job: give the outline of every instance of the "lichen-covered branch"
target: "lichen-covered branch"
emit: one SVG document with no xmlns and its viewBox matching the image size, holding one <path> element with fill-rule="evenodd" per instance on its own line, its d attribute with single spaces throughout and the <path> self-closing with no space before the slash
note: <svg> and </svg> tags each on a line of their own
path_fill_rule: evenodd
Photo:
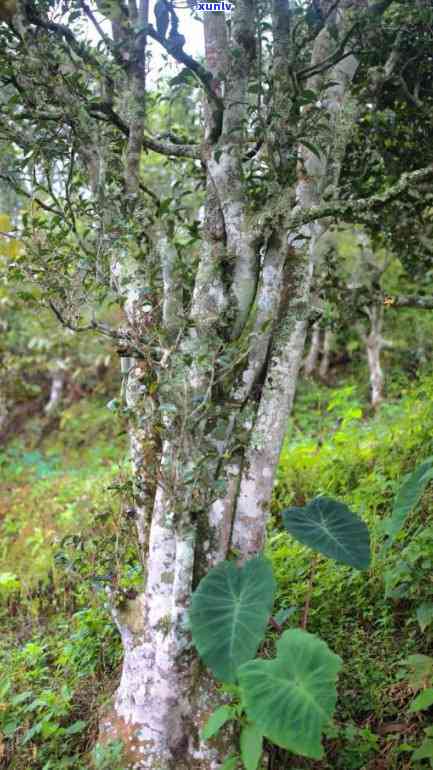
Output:
<svg viewBox="0 0 433 770">
<path fill-rule="evenodd" d="M 294 229 L 318 220 L 323 219 L 351 222 L 371 222 L 372 218 L 376 218 L 385 207 L 401 198 L 420 183 L 433 178 L 433 163 L 426 167 L 402 174 L 399 181 L 382 192 L 366 198 L 345 200 L 331 201 L 310 207 L 309 209 L 296 211 L 291 218 L 290 226 Z"/>
</svg>

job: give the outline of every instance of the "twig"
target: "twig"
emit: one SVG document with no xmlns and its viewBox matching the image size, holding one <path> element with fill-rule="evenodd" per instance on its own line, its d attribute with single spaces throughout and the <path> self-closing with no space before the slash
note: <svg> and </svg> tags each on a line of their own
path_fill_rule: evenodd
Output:
<svg viewBox="0 0 433 770">
<path fill-rule="evenodd" d="M 66 328 L 78 333 L 90 331 L 95 331 L 123 343 L 127 342 L 129 350 L 130 350 L 141 358 L 143 355 L 143 351 L 132 343 L 130 335 L 126 332 L 113 329 L 107 325 L 93 320 L 88 325 L 80 326 L 74 324 L 63 317 L 61 313 L 52 300 L 48 300 L 48 305 L 60 323 Z"/>
<path fill-rule="evenodd" d="M 179 144 L 162 142 L 152 137 L 144 135 L 142 143 L 144 148 L 167 156 L 182 157 L 188 157 L 194 159 L 201 159 L 201 146 L 197 144 Z M 85 105 L 87 112 L 95 119 L 110 123 L 116 127 L 127 137 L 129 137 L 129 127 L 115 111 L 109 103 L 101 101 L 99 104 L 89 104 Z"/>
<path fill-rule="evenodd" d="M 2 179 L 12 186 L 15 190 L 17 192 L 34 201 L 43 209 L 59 216 L 64 217 L 64 212 L 56 209 L 46 204 L 40 199 L 34 196 L 19 185 L 9 175 L 0 173 L 0 179 Z"/>
</svg>

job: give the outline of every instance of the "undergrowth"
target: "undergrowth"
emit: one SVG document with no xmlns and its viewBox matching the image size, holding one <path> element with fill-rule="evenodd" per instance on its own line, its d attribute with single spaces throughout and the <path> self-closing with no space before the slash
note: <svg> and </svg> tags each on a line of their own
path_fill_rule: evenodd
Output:
<svg viewBox="0 0 433 770">
<path fill-rule="evenodd" d="M 428 722 L 428 710 L 423 717 L 408 710 L 413 694 L 404 673 L 406 658 L 413 653 L 433 654 L 433 529 L 428 526 L 433 499 L 431 487 L 393 547 L 385 550 L 380 522 L 389 513 L 402 477 L 433 452 L 433 377 L 425 376 L 421 382 L 399 393 L 374 416 L 366 407 L 363 389 L 347 379 L 340 387 L 329 388 L 311 383 L 301 384 L 279 467 L 267 547 L 278 583 L 277 610 L 288 609 L 284 628 L 300 625 L 308 603 L 307 629 L 320 635 L 344 660 L 337 713 L 326 740 L 327 760 L 315 762 L 294 758 L 277 749 L 270 750 L 269 768 L 296 768 L 358 770 L 401 770 L 426 767 L 425 760 L 410 759 Z M 15 770 L 60 770 L 88 768 L 122 770 L 121 746 L 97 747 L 97 711 L 111 695 L 118 679 L 122 648 L 106 605 L 106 588 L 126 597 L 141 587 L 142 577 L 134 542 L 134 522 L 126 515 L 131 488 L 123 428 L 100 399 L 75 403 L 62 413 L 59 429 L 37 443 L 41 427 L 33 423 L 26 436 L 17 438 L 0 453 L 1 492 L 0 497 L 0 767 Z M 302 505 L 322 493 L 343 501 L 364 518 L 370 527 L 374 558 L 370 573 L 357 573 L 319 557 L 312 566 L 311 555 L 280 529 L 280 512 L 289 505 Z M 420 623 L 419 606 L 432 607 Z M 270 632 L 269 646 L 276 633 Z"/>
</svg>

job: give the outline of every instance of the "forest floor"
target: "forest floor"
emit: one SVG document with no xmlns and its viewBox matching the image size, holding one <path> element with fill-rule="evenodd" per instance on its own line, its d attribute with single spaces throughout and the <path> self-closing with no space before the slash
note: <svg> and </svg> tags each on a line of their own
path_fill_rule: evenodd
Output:
<svg viewBox="0 0 433 770">
<path fill-rule="evenodd" d="M 310 381 L 301 383 L 279 467 L 267 547 L 278 582 L 277 608 L 288 610 L 284 628 L 300 625 L 309 592 L 312 564 L 311 553 L 282 531 L 280 513 L 288 505 L 302 505 L 322 493 L 346 503 L 369 524 L 374 559 L 369 572 L 358 572 L 325 559 L 316 560 L 307 625 L 309 631 L 319 634 L 344 661 L 336 714 L 325 739 L 326 759 L 315 763 L 271 749 L 263 768 L 301 770 L 403 770 L 433 766 L 430 710 L 410 710 L 417 688 L 433 686 L 433 667 L 426 658 L 408 656 L 433 655 L 433 525 L 429 514 L 433 506 L 433 484 L 427 490 L 393 547 L 384 547 L 382 520 L 391 513 L 394 497 L 405 475 L 433 453 L 433 376 L 427 373 L 411 384 L 400 381 L 389 388 L 388 399 L 375 416 L 367 405 L 367 388 L 348 375 L 332 387 Z M 121 653 L 118 635 L 106 608 L 104 587 L 109 581 L 125 592 L 140 586 L 141 575 L 134 544 L 133 524 L 124 513 L 131 493 L 124 427 L 106 405 L 108 398 L 100 396 L 65 405 L 55 429 L 44 436 L 44 418 L 36 415 L 27 423 L 26 432 L 14 437 L 0 453 L 0 766 L 12 770 L 122 770 L 121 746 L 95 747 L 98 709 L 110 696 L 118 681 Z M 421 684 L 415 684 L 410 661 L 425 665 Z M 268 655 L 275 643 L 276 632 L 271 629 L 261 654 Z"/>
</svg>

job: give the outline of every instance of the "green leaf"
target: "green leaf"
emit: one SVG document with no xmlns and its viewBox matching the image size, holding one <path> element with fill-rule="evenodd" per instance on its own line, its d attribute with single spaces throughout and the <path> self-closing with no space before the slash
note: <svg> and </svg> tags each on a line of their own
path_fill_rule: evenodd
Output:
<svg viewBox="0 0 433 770">
<path fill-rule="evenodd" d="M 248 717 L 267 738 L 276 744 L 295 753 L 316 759 L 322 758 L 321 734 L 333 714 L 336 701 L 336 679 L 342 664 L 341 659 L 330 650 L 324 641 L 300 629 L 292 629 L 285 632 L 277 643 L 277 656 L 275 660 L 257 660 L 246 663 L 239 669 L 239 678 L 243 693 L 243 699 Z"/>
<path fill-rule="evenodd" d="M 416 506 L 419 502 L 427 485 L 433 478 L 433 458 L 429 457 L 408 476 L 400 488 L 396 498 L 391 516 L 383 522 L 382 529 L 384 533 L 389 536 L 385 547 L 389 547 L 394 541 L 396 536 L 405 524 L 408 515 Z"/>
<path fill-rule="evenodd" d="M 201 736 L 203 740 L 207 740 L 217 734 L 221 727 L 228 721 L 234 717 L 235 711 L 230 705 L 225 705 L 216 709 L 208 719 L 201 732 Z"/>
<path fill-rule="evenodd" d="M 51 720 L 47 719 L 41 722 L 41 728 L 40 732 L 43 739 L 47 738 L 53 735 L 60 734 L 62 729 L 59 723 Z"/>
<path fill-rule="evenodd" d="M 318 97 L 318 93 L 314 90 L 310 89 L 305 89 L 300 93 L 299 97 L 301 101 L 302 100 L 303 103 L 309 103 L 317 101 Z"/>
<path fill-rule="evenodd" d="M 83 731 L 87 724 L 87 722 L 83 720 L 77 720 L 66 728 L 65 730 L 65 734 L 68 735 L 77 734 Z"/>
<path fill-rule="evenodd" d="M 363 521 L 344 504 L 327 497 L 322 496 L 316 498 L 303 508 L 297 507 L 289 508 L 282 512 L 283 523 L 287 531 L 296 539 L 303 544 L 324 555 L 350 566 L 360 569 L 367 569 L 370 563 L 370 545 L 368 529 Z"/>
<path fill-rule="evenodd" d="M 272 609 L 275 584 L 270 563 L 262 557 L 256 557 L 246 562 L 242 568 L 238 568 L 233 561 L 225 561 L 214 567 L 201 582 L 192 597 L 190 613 L 190 624 L 194 643 L 202 659 L 210 667 L 216 679 L 228 683 L 237 683 L 237 667 L 254 657 L 263 638 L 269 617 Z"/>
<path fill-rule="evenodd" d="M 245 769 L 246 770 L 257 770 L 263 750 L 263 735 L 262 731 L 258 729 L 256 725 L 252 723 L 248 723 L 242 727 L 240 738 L 240 744 L 241 756 Z"/>
<path fill-rule="evenodd" d="M 433 619 L 433 603 L 423 603 L 417 608 L 416 612 L 417 620 L 419 624 L 421 631 L 424 632 L 427 627 L 432 623 Z"/>
<path fill-rule="evenodd" d="M 287 621 L 289 617 L 298 611 L 298 608 L 294 606 L 286 608 L 281 609 L 274 615 L 274 619 L 281 627 Z"/>
<path fill-rule="evenodd" d="M 427 688 L 420 693 L 414 700 L 411 704 L 409 709 L 411 712 L 415 712 L 429 708 L 433 703 L 433 688 Z"/>
<path fill-rule="evenodd" d="M 35 724 L 24 734 L 23 739 L 23 744 L 25 744 L 29 742 L 29 741 L 33 739 L 33 737 L 41 732 L 43 726 L 43 722 L 38 722 Z"/>
<path fill-rule="evenodd" d="M 32 691 L 26 691 L 21 693 L 20 693 L 12 698 L 11 701 L 11 705 L 15 707 L 19 705 L 20 705 L 34 695 Z"/>
<path fill-rule="evenodd" d="M 68 21 L 70 25 L 73 21 L 74 21 L 80 18 L 81 14 L 82 13 L 78 10 L 76 10 L 69 14 Z"/>
<path fill-rule="evenodd" d="M 220 770 L 233 770 L 237 767 L 238 761 L 238 756 L 236 755 L 232 755 L 226 759 L 222 766 Z"/>
<path fill-rule="evenodd" d="M 322 153 L 320 149 L 320 148 L 310 141 L 302 137 L 300 140 L 301 143 L 320 160 L 322 159 Z"/>
<path fill-rule="evenodd" d="M 175 86 L 182 85 L 186 84 L 192 86 L 197 86 L 198 82 L 194 74 L 191 70 L 187 68 L 183 68 L 178 75 L 169 80 L 169 86 Z"/>
<path fill-rule="evenodd" d="M 407 658 L 405 662 L 412 670 L 412 672 L 408 678 L 409 684 L 415 688 L 420 688 L 430 683 L 433 676 L 433 659 L 432 657 L 420 654 L 413 654 Z"/>
<path fill-rule="evenodd" d="M 414 760 L 433 759 L 433 739 L 429 739 L 424 741 L 420 747 L 413 753 L 412 758 Z"/>
</svg>

